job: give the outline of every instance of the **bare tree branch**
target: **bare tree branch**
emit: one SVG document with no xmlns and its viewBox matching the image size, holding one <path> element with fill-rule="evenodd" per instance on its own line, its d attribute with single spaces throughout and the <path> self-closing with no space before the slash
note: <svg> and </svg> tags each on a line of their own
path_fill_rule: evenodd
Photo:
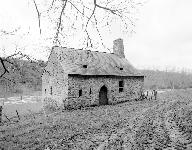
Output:
<svg viewBox="0 0 192 150">
<path fill-rule="evenodd" d="M 89 47 L 89 42 L 91 47 L 93 46 L 92 41 L 89 34 L 87 30 L 85 31 L 87 35 L 87 39 L 86 46 Z"/>
<path fill-rule="evenodd" d="M 94 7 L 92 12 L 90 16 L 87 21 L 85 28 L 87 28 L 88 24 L 90 20 L 94 14 L 96 9 L 96 0 L 94 0 Z"/>
<path fill-rule="evenodd" d="M 85 17 L 87 18 L 89 17 L 85 16 L 84 12 L 81 12 L 72 2 L 68 0 L 69 3 L 81 14 Z"/>
<path fill-rule="evenodd" d="M 86 29 L 88 25 L 90 20 L 91 20 L 92 16 L 94 15 L 96 27 L 96 29 L 98 33 L 101 40 L 103 46 L 105 47 L 103 42 L 102 37 L 97 26 L 97 20 L 94 14 L 95 14 L 96 9 L 97 7 L 105 10 L 110 12 L 115 15 L 119 15 L 117 16 L 121 17 L 120 14 L 117 14 L 118 10 L 114 10 L 106 7 L 101 6 L 97 4 L 97 0 L 94 0 L 94 7 L 90 16 L 87 21 L 85 28 L 85 32 L 87 33 L 88 37 L 89 41 L 90 40 L 90 36 L 88 34 L 87 29 Z M 111 50 L 109 49 L 108 49 L 109 51 Z"/>
<path fill-rule="evenodd" d="M 40 19 L 41 15 L 39 11 L 35 0 L 33 0 L 36 10 L 38 18 L 38 21 L 39 31 L 41 35 L 41 17 Z"/>
<path fill-rule="evenodd" d="M 13 83 L 16 84 L 16 82 L 15 81 L 10 79 L 3 76 L 2 75 L 2 79 L 4 79 L 8 80 L 8 81 Z"/>
<path fill-rule="evenodd" d="M 56 0 L 52 0 L 51 7 L 52 7 L 55 1 Z"/>
<path fill-rule="evenodd" d="M 0 63 L 2 66 L 4 71 L 3 72 L 0 76 L 1 79 L 6 73 L 9 73 L 9 71 L 5 64 L 6 61 L 8 63 L 15 67 L 18 71 L 20 68 L 18 68 L 18 66 L 13 62 L 11 62 L 11 58 L 14 58 L 16 56 L 20 56 L 19 59 L 25 58 L 29 60 L 31 63 L 36 62 L 32 60 L 28 55 L 24 54 L 20 51 L 18 51 L 18 52 L 9 56 L 5 58 L 0 57 Z"/>
<path fill-rule="evenodd" d="M 50 7 L 47 9 L 47 13 L 53 8 L 55 1 L 56 0 L 52 0 Z"/>
<path fill-rule="evenodd" d="M 93 46 L 98 43 L 96 40 L 92 39 L 94 34 L 90 33 L 92 27 L 94 32 L 97 34 L 95 39 L 100 37 L 101 41 L 98 44 L 104 46 L 104 37 L 102 37 L 102 30 L 108 29 L 108 33 L 112 33 L 110 29 L 111 29 L 112 25 L 118 22 L 122 25 L 124 32 L 131 31 L 131 28 L 135 26 L 134 24 L 136 20 L 135 15 L 137 12 L 137 8 L 143 3 L 138 3 L 139 0 L 136 1 L 132 0 L 107 0 L 103 1 L 95 0 L 88 1 L 84 0 L 50 0 L 50 3 L 46 12 L 50 18 L 51 22 L 55 21 L 56 23 L 55 34 L 53 38 L 53 44 L 55 45 L 64 44 L 68 45 L 67 41 L 71 42 L 71 38 L 68 38 L 68 36 L 72 36 L 77 35 L 77 36 L 82 35 L 84 40 L 83 44 L 85 45 L 88 44 Z M 66 34 L 63 37 L 62 34 Z M 142 0 L 140 1 L 146 1 Z M 69 8 L 68 6 L 69 3 Z M 83 28 L 83 33 L 82 31 Z"/>
<path fill-rule="evenodd" d="M 0 56 L 0 61 L 4 70 L 4 71 L 0 76 L 0 78 L 4 76 L 6 73 L 6 72 L 9 73 L 9 72 L 5 65 L 5 60 L 1 57 Z"/>
<path fill-rule="evenodd" d="M 106 47 L 104 44 L 103 39 L 97 26 L 97 20 L 95 16 L 94 17 L 96 24 L 96 29 L 98 33 L 101 40 L 102 45 L 105 49 Z M 110 49 L 108 48 L 107 48 L 110 53 L 111 53 Z"/>
<path fill-rule="evenodd" d="M 94 0 L 94 5 L 97 7 L 108 11 L 115 15 L 118 15 L 119 17 L 119 14 L 117 14 L 118 10 L 114 10 L 106 7 L 101 6 L 96 3 L 96 0 Z"/>
<path fill-rule="evenodd" d="M 67 0 L 63 0 L 63 4 L 62 9 L 60 13 L 60 15 L 58 21 L 59 19 L 58 23 L 57 30 L 55 37 L 55 44 L 59 43 L 58 42 L 59 31 L 61 27 L 62 17 L 63 14 L 67 3 Z"/>
<path fill-rule="evenodd" d="M 13 54 L 7 57 L 7 59 L 11 58 L 18 55 L 20 52 L 21 51 L 18 52 Z"/>
<path fill-rule="evenodd" d="M 0 36 L 5 35 L 15 35 L 15 31 L 16 33 L 20 28 L 19 26 L 16 30 L 15 28 L 14 30 L 9 32 L 4 30 L 0 30 L 0 33 L 2 33 Z"/>
</svg>

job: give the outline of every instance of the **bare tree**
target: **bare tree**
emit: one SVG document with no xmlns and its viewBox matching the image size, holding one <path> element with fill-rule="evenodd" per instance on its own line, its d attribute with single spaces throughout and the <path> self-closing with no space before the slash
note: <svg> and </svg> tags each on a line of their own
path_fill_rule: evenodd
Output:
<svg viewBox="0 0 192 150">
<path fill-rule="evenodd" d="M 104 44 L 103 38 L 102 31 L 111 31 L 111 27 L 115 22 L 119 22 L 123 26 L 122 29 L 126 32 L 133 32 L 134 27 L 136 19 L 135 15 L 137 12 L 138 8 L 144 4 L 144 0 L 104 0 L 106 1 L 98 0 L 93 0 L 89 1 L 85 0 L 47 0 L 45 5 L 46 11 L 42 11 L 38 8 L 42 8 L 43 4 L 36 0 L 32 0 L 34 6 L 37 13 L 39 30 L 41 35 L 42 29 L 41 22 L 42 16 L 47 16 L 51 21 L 54 26 L 54 35 L 52 36 L 53 44 L 56 45 L 65 45 L 68 37 L 76 35 L 80 33 L 83 40 L 82 43 L 87 47 L 92 47 L 99 44 L 105 47 L 105 42 Z M 3 72 L 0 73 L 0 79 L 7 73 L 9 73 L 9 69 L 4 65 L 7 63 L 14 66 L 14 62 L 11 62 L 9 58 L 18 56 L 25 57 L 29 60 L 31 58 L 19 51 L 5 58 L 0 57 L 0 64 L 2 67 Z M 14 35 L 20 28 L 10 31 L 0 30 L 0 36 L 7 35 Z"/>
<path fill-rule="evenodd" d="M 50 19 L 52 24 L 54 28 L 54 35 L 52 36 L 52 40 L 54 45 L 65 45 L 69 37 L 74 36 L 78 34 L 82 37 L 82 42 L 85 47 L 92 47 L 100 44 L 101 45 L 106 48 L 103 38 L 102 31 L 111 31 L 111 27 L 115 22 L 119 22 L 123 26 L 122 29 L 126 32 L 133 32 L 134 27 L 136 19 L 135 15 L 137 12 L 138 8 L 144 4 L 145 0 L 94 0 L 86 1 L 88 0 L 47 0 L 46 4 L 41 2 L 37 0 L 32 0 L 35 9 L 37 13 L 39 32 L 42 33 L 41 18 L 46 16 Z M 10 65 L 14 66 L 14 63 L 9 59 L 15 57 L 26 57 L 27 59 L 31 58 L 24 54 L 20 51 L 18 51 L 7 57 L 0 57 L 0 64 L 3 70 L 0 74 L 1 79 L 7 73 L 9 73 L 9 69 L 4 65 L 7 63 Z M 0 36 L 13 35 L 21 28 L 17 28 L 12 31 L 0 30 Z M 42 10 L 43 7 L 46 10 Z"/>
<path fill-rule="evenodd" d="M 39 10 L 39 6 L 43 4 L 36 2 L 38 1 L 33 0 L 38 16 L 40 33 L 43 28 L 40 24 L 40 16 L 48 17 L 51 21 L 52 26 L 53 24 L 54 34 L 52 37 L 53 45 L 66 45 L 69 38 L 72 37 L 80 36 L 82 40 L 83 45 L 87 47 L 93 47 L 91 46 L 101 45 L 106 48 L 103 38 L 105 37 L 101 34 L 108 32 L 112 32 L 111 28 L 114 24 L 118 22 L 123 32 L 130 33 L 134 32 L 135 23 L 137 19 L 136 15 L 139 8 L 144 4 L 145 0 L 88 0 L 90 1 L 84 0 L 47 0 L 45 6 L 47 11 Z"/>
<path fill-rule="evenodd" d="M 13 63 L 9 61 L 8 58 L 12 56 L 8 56 L 7 58 L 5 57 L 1 57 L 0 55 L 0 71 L 1 69 L 0 75 L 0 79 L 7 73 L 9 73 L 9 71 L 7 67 L 6 63 L 8 63 L 12 64 Z M 2 29 L 0 31 L 0 37 L 6 36 L 9 35 L 15 35 L 15 34 L 18 30 L 19 29 L 15 29 L 11 31 L 7 31 Z M 5 51 L 5 49 L 2 49 L 2 51 Z"/>
<path fill-rule="evenodd" d="M 10 80 L 12 79 L 5 77 L 12 71 L 18 71 L 19 74 L 21 68 L 19 66 L 18 62 L 16 60 L 22 59 L 26 59 L 30 62 L 36 62 L 37 60 L 28 55 L 24 53 L 23 52 L 25 48 L 18 48 L 20 47 L 16 45 L 13 51 L 15 51 L 11 54 L 3 56 L 5 57 L 1 56 L 0 57 L 0 79 L 4 79 L 14 83 L 14 80 Z M 15 29 L 14 29 L 10 31 L 4 30 L 0 30 L 0 37 L 3 38 L 8 38 L 8 39 L 16 35 L 21 28 L 20 27 Z M 0 48 L 0 50 L 4 52 L 6 55 L 6 51 L 9 51 L 5 48 Z M 24 36 L 27 34 L 25 33 L 20 36 Z"/>
</svg>

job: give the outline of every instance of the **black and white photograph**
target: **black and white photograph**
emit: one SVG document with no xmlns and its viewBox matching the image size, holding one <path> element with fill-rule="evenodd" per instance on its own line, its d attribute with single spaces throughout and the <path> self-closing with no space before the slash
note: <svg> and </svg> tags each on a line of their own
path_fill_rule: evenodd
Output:
<svg viewBox="0 0 192 150">
<path fill-rule="evenodd" d="M 122 150 L 192 150 L 192 15 L 192 0 L 186 0 L 5 0 L 0 2 L 0 150 Z"/>
</svg>

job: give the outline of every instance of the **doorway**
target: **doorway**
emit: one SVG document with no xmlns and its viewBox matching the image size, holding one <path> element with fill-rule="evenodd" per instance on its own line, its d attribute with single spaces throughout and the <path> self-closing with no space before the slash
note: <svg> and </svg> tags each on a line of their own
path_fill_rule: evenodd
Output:
<svg viewBox="0 0 192 150">
<path fill-rule="evenodd" d="M 104 84 L 104 86 L 102 86 L 99 92 L 99 105 L 107 105 L 108 103 L 107 92 L 107 88 Z"/>
</svg>

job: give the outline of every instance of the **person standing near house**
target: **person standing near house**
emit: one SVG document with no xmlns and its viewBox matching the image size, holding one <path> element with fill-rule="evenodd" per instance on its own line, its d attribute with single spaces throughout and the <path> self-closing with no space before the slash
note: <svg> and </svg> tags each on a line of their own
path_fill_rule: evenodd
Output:
<svg viewBox="0 0 192 150">
<path fill-rule="evenodd" d="M 154 90 L 154 95 L 156 101 L 157 98 L 157 90 Z"/>
</svg>

